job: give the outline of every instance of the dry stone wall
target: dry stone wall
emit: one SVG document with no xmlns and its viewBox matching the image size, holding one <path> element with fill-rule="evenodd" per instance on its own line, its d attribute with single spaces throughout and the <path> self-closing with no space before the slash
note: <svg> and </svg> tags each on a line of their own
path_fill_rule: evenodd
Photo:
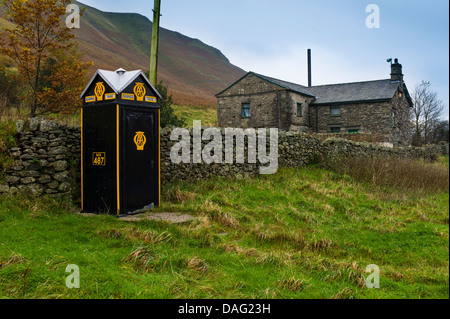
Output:
<svg viewBox="0 0 450 319">
<path fill-rule="evenodd" d="M 80 143 L 81 133 L 80 127 L 69 127 L 53 122 L 37 118 L 33 118 L 26 121 L 18 121 L 16 125 L 18 134 L 16 137 L 17 143 L 17 147 L 10 149 L 10 155 L 15 159 L 15 165 L 7 169 L 7 176 L 0 191 L 12 193 L 25 193 L 34 196 L 40 196 L 44 194 L 56 195 L 61 194 L 72 194 L 76 195 L 81 176 L 80 171 L 81 145 Z"/>
<path fill-rule="evenodd" d="M 439 145 L 431 145 L 423 147 L 400 147 L 394 148 L 381 146 L 364 142 L 355 142 L 339 138 L 331 138 L 324 141 L 322 144 L 324 156 L 329 158 L 344 157 L 364 157 L 368 158 L 385 157 L 395 157 L 403 159 L 420 160 L 424 160 L 430 162 L 435 162 L 439 156 L 444 155 L 443 148 Z"/>
<path fill-rule="evenodd" d="M 328 159 L 333 159 L 341 157 L 387 157 L 394 156 L 399 158 L 416 160 L 420 159 L 433 162 L 441 155 L 445 155 L 446 149 L 448 155 L 448 144 L 435 145 L 420 147 L 391 148 L 365 142 L 356 142 L 341 138 L 330 137 L 326 139 L 321 136 L 297 132 L 279 132 L 278 163 L 279 167 L 301 167 L 309 164 L 318 163 Z M 252 164 L 248 163 L 247 149 L 245 149 L 245 164 L 173 164 L 170 158 L 170 150 L 179 141 L 170 141 L 171 130 L 163 129 L 161 133 L 161 173 L 163 183 L 178 180 L 199 180 L 215 176 L 239 178 L 249 178 L 259 174 L 260 163 Z M 222 150 L 225 150 L 225 130 L 221 128 L 222 136 Z M 270 150 L 269 138 L 267 138 L 266 150 Z M 192 130 L 190 130 L 191 143 L 190 148 L 192 151 Z M 202 141 L 202 150 L 206 144 L 210 141 Z M 223 152 L 222 158 L 226 157 Z M 233 158 L 236 158 L 234 153 Z"/>
<path fill-rule="evenodd" d="M 16 161 L 15 165 L 7 170 L 6 180 L 0 183 L 0 193 L 15 193 L 22 192 L 33 196 L 70 194 L 79 200 L 80 185 L 81 131 L 79 127 L 69 127 L 50 121 L 38 119 L 31 119 L 26 122 L 18 121 L 17 147 L 11 149 L 10 154 Z M 314 163 L 319 163 L 326 159 L 341 157 L 375 157 L 380 156 L 385 157 L 394 156 L 411 159 L 423 159 L 429 161 L 435 161 L 439 155 L 448 155 L 448 144 L 443 144 L 418 148 L 411 147 L 405 148 L 390 148 L 364 142 L 357 142 L 339 138 L 329 138 L 296 132 L 279 132 L 278 167 L 299 167 Z M 180 141 L 170 141 L 171 129 L 161 129 L 161 177 L 163 185 L 169 182 L 185 180 L 190 181 L 200 180 L 218 176 L 242 179 L 258 175 L 262 164 L 258 161 L 254 164 L 248 164 L 247 148 L 245 148 L 244 164 L 194 164 L 173 164 L 170 157 L 171 148 Z M 225 129 L 220 129 L 222 136 L 222 155 L 225 159 Z M 192 151 L 192 130 L 190 130 L 190 148 Z M 269 137 L 265 148 L 270 149 Z M 202 141 L 202 149 L 209 141 Z M 232 156 L 235 160 L 236 147 Z"/>
</svg>

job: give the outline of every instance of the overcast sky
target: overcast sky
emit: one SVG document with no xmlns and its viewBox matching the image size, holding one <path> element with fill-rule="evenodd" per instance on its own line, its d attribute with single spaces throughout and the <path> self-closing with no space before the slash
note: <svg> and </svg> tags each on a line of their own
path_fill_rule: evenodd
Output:
<svg viewBox="0 0 450 319">
<path fill-rule="evenodd" d="M 307 85 L 306 50 L 311 47 L 313 59 L 313 85 L 373 80 L 389 78 L 390 68 L 386 58 L 399 58 L 408 88 L 411 92 L 415 85 L 423 80 L 429 81 L 447 106 L 443 118 L 449 118 L 449 2 L 445 0 L 297 0 L 162 0 L 162 11 L 161 26 L 199 40 L 220 50 L 234 64 L 247 71 L 252 71 L 284 80 Z M 93 6 L 103 11 L 140 13 L 152 19 L 153 0 L 81 0 L 86 4 Z M 380 10 L 380 27 L 368 29 L 366 19 L 372 13 L 366 13 L 368 4 L 376 4 Z"/>
</svg>

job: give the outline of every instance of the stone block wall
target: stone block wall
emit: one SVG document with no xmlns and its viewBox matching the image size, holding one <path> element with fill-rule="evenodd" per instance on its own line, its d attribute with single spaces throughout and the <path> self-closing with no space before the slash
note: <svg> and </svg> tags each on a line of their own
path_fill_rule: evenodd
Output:
<svg viewBox="0 0 450 319">
<path fill-rule="evenodd" d="M 279 119 L 278 111 L 276 107 L 278 100 L 277 92 L 270 92 L 244 96 L 227 96 L 219 98 L 218 107 L 218 111 L 219 127 L 238 127 L 247 128 L 270 127 L 278 128 L 279 124 L 278 117 Z M 246 103 L 250 104 L 251 117 L 247 118 L 242 117 L 242 103 Z"/>
<path fill-rule="evenodd" d="M 389 99 L 381 100 L 346 102 L 332 104 L 341 108 L 341 113 L 338 117 L 332 115 L 330 110 L 331 104 L 315 104 L 314 97 L 294 92 L 270 82 L 250 73 L 237 83 L 217 95 L 218 101 L 218 127 L 231 127 L 254 128 L 272 127 L 287 131 L 297 131 L 315 133 L 330 133 L 332 128 L 340 128 L 342 132 L 357 130 L 363 133 L 370 133 L 377 134 L 382 138 L 382 142 L 397 146 L 409 146 L 411 139 L 411 131 L 409 126 L 410 114 L 410 105 L 406 93 L 402 87 Z M 250 104 L 251 112 L 251 118 L 242 118 L 242 103 Z M 299 115 L 297 109 L 297 103 L 301 103 L 303 107 L 303 114 Z"/>
<path fill-rule="evenodd" d="M 338 138 L 331 138 L 322 142 L 323 152 L 324 156 L 329 158 L 344 157 L 361 157 L 372 158 L 381 157 L 385 158 L 392 157 L 396 157 L 401 159 L 422 160 L 429 162 L 435 162 L 439 156 L 443 155 L 443 148 L 439 145 L 432 145 L 421 147 L 386 147 L 364 142 L 356 142 Z"/>
<path fill-rule="evenodd" d="M 384 145 L 384 138 L 382 135 L 374 133 L 364 133 L 360 132 L 356 133 L 340 132 L 342 133 L 321 133 L 315 134 L 313 135 L 317 137 L 321 140 L 324 141 L 331 138 L 339 138 L 348 140 L 356 142 L 364 142 L 381 145 Z"/>
<path fill-rule="evenodd" d="M 392 108 L 389 102 L 383 102 L 379 103 L 364 103 L 356 105 L 354 104 L 343 104 L 339 105 L 341 109 L 341 116 L 331 116 L 330 105 L 315 105 L 311 108 L 312 114 L 311 118 L 312 128 L 312 132 L 323 133 L 330 133 L 331 127 L 340 127 L 342 132 L 346 132 L 350 128 L 360 128 L 360 133 L 376 133 L 383 137 L 384 141 L 387 142 L 392 140 L 392 128 L 393 124 L 392 119 Z"/>
<path fill-rule="evenodd" d="M 81 132 L 80 127 L 69 127 L 45 120 L 33 119 L 26 122 L 18 121 L 17 147 L 11 149 L 10 154 L 16 161 L 16 165 L 8 169 L 6 181 L 0 184 L 0 193 L 15 193 L 22 192 L 30 195 L 39 196 L 46 194 L 52 195 L 69 194 L 78 199 L 80 186 Z M 278 162 L 279 167 L 300 167 L 313 163 L 319 163 L 327 158 L 348 157 L 383 157 L 396 156 L 402 158 L 434 161 L 441 155 L 448 155 L 448 143 L 418 148 L 413 147 L 399 148 L 390 148 L 364 142 L 357 142 L 335 137 L 325 138 L 321 136 L 297 132 L 289 132 L 279 131 Z M 175 164 L 171 162 L 170 153 L 173 145 L 179 141 L 170 141 L 171 129 L 161 129 L 161 177 L 163 185 L 173 181 L 195 181 L 217 176 L 236 178 L 241 179 L 254 177 L 259 174 L 260 162 L 253 164 L 248 163 L 247 149 L 245 149 L 245 164 Z M 225 152 L 225 130 L 221 128 L 223 152 Z M 211 141 L 202 141 L 202 147 L 209 143 Z M 267 139 L 267 151 L 271 147 Z M 192 151 L 192 128 L 190 146 Z"/>
<path fill-rule="evenodd" d="M 226 91 L 222 93 L 218 96 L 218 122 L 219 127 L 263 128 L 268 127 L 278 128 L 285 131 L 308 131 L 310 123 L 309 116 L 309 105 L 314 98 L 301 94 L 295 93 L 268 82 L 250 73 L 236 85 L 231 87 Z M 242 103 L 250 103 L 251 113 L 251 118 L 242 118 Z M 297 115 L 297 103 L 303 103 L 303 112 L 302 116 Z"/>
<path fill-rule="evenodd" d="M 448 145 L 434 145 L 422 147 L 410 147 L 398 148 L 387 147 L 365 142 L 357 142 L 341 138 L 331 137 L 325 138 L 321 135 L 280 131 L 279 135 L 278 160 L 279 167 L 300 167 L 314 163 L 319 163 L 324 160 L 342 157 L 389 157 L 393 156 L 404 159 L 436 161 L 439 156 L 448 154 Z M 259 174 L 260 163 L 249 164 L 247 158 L 247 149 L 245 149 L 245 164 L 172 164 L 170 157 L 170 151 L 173 145 L 179 141 L 170 141 L 171 130 L 165 128 L 161 133 L 161 161 L 162 165 L 161 174 L 163 183 L 179 180 L 199 180 L 216 176 L 239 178 L 249 178 Z M 224 130 L 222 128 L 222 149 L 225 150 L 224 141 L 225 141 Z M 267 139 L 266 150 L 270 149 L 269 139 Z M 202 141 L 202 150 L 205 145 L 210 141 Z M 191 136 L 191 150 L 192 148 L 192 130 L 190 130 Z"/>
<path fill-rule="evenodd" d="M 289 100 L 284 111 L 287 115 L 287 119 L 285 125 L 286 131 L 301 132 L 310 132 L 311 128 L 310 106 L 309 105 L 313 100 L 313 98 L 303 95 L 292 92 L 288 92 Z M 302 103 L 302 114 L 298 114 L 298 109 L 297 104 Z"/>
<path fill-rule="evenodd" d="M 392 108 L 392 115 L 394 119 L 393 136 L 392 142 L 398 146 L 405 146 L 410 145 L 412 138 L 412 134 L 410 126 L 410 122 L 411 116 L 410 114 L 411 110 L 410 105 L 406 97 L 406 93 L 402 87 L 399 91 L 397 91 L 390 103 Z"/>
<path fill-rule="evenodd" d="M 61 125 L 55 122 L 44 120 L 37 118 L 31 118 L 27 122 L 21 121 L 17 121 L 17 147 L 10 149 L 10 155 L 15 159 L 15 165 L 7 169 L 6 183 L 2 184 L 0 191 L 12 193 L 16 193 L 21 192 L 35 196 L 39 196 L 45 194 L 55 195 L 60 194 L 72 194 L 76 195 L 81 176 L 80 169 L 81 147 L 81 129 L 78 127 L 69 127 Z"/>
<path fill-rule="evenodd" d="M 169 182 L 179 180 L 199 180 L 216 176 L 237 178 L 239 179 L 252 177 L 258 175 L 261 166 L 268 166 L 269 164 L 262 165 L 258 159 L 256 164 L 248 163 L 248 152 L 247 143 L 245 144 L 244 153 L 244 164 L 236 164 L 236 141 L 234 141 L 234 150 L 233 157 L 235 164 L 225 164 L 225 129 L 220 129 L 222 136 L 222 164 L 213 163 L 211 164 L 173 164 L 170 157 L 170 152 L 172 148 L 178 141 L 170 141 L 171 129 L 163 129 L 161 132 L 161 175 L 163 184 Z M 297 167 L 306 165 L 316 161 L 318 157 L 322 152 L 321 141 L 317 138 L 304 133 L 298 133 L 279 131 L 278 163 L 279 167 Z M 269 130 L 266 130 L 267 136 L 266 151 L 270 152 Z M 202 150 L 209 141 L 202 141 Z M 191 151 L 192 149 L 192 128 L 191 131 Z"/>
</svg>

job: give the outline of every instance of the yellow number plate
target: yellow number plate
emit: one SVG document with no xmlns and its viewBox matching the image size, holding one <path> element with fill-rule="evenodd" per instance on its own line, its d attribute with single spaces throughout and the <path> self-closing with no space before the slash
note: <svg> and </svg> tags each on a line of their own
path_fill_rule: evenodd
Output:
<svg viewBox="0 0 450 319">
<path fill-rule="evenodd" d="M 96 166 L 105 166 L 106 164 L 106 154 L 103 152 L 94 152 L 93 155 L 93 165 Z"/>
</svg>

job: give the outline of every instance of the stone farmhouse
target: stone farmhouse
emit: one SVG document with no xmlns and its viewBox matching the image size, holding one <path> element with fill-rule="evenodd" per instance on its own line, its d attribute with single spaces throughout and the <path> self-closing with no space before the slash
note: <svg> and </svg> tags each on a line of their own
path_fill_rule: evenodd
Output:
<svg viewBox="0 0 450 319">
<path fill-rule="evenodd" d="M 391 65 L 391 77 L 387 79 L 371 81 L 313 86 L 305 86 L 280 80 L 252 72 L 248 73 L 226 89 L 216 95 L 218 102 L 218 123 L 220 127 L 265 128 L 277 128 L 284 131 L 300 131 L 312 133 L 337 133 L 341 132 L 352 133 L 356 132 L 377 134 L 381 137 L 383 142 L 396 146 L 409 146 L 411 137 L 410 128 L 410 109 L 413 105 L 412 100 L 403 79 L 402 66 L 396 58 Z"/>
</svg>

